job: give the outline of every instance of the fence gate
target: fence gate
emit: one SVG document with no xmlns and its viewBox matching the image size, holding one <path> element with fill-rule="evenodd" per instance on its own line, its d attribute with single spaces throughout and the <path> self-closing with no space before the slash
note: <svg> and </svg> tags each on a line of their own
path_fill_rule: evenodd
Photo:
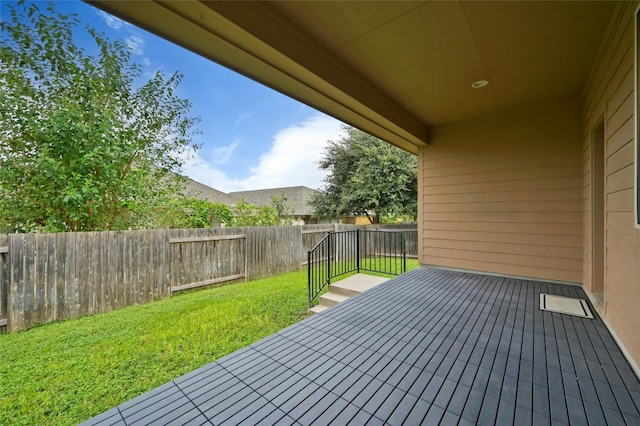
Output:
<svg viewBox="0 0 640 426">
<path fill-rule="evenodd" d="M 330 232 L 313 248 L 308 253 L 308 308 L 312 306 L 313 301 L 319 296 L 323 289 L 331 283 L 331 279 L 350 273 L 364 271 L 394 275 L 399 275 L 406 272 L 406 249 L 404 232 L 380 230 L 357 229 L 348 231 Z"/>
</svg>

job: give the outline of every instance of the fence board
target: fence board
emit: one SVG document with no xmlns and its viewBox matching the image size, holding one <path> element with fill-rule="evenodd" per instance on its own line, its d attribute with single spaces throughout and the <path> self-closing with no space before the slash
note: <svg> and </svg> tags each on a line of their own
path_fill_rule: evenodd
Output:
<svg viewBox="0 0 640 426">
<path fill-rule="evenodd" d="M 36 260 L 34 270 L 34 277 L 33 281 L 34 291 L 34 311 L 37 313 L 41 312 L 45 323 L 49 317 L 48 313 L 47 292 L 48 288 L 47 277 L 47 271 L 48 257 L 47 253 L 48 245 L 48 237 L 35 239 L 36 248 L 35 252 Z"/>
<path fill-rule="evenodd" d="M 66 253 L 66 235 L 62 234 L 53 235 L 55 249 L 54 258 L 55 266 L 54 271 L 55 293 L 56 307 L 54 311 L 54 318 L 59 319 L 65 318 L 65 285 L 64 276 Z"/>
<path fill-rule="evenodd" d="M 11 256 L 12 263 L 10 266 L 10 288 L 8 305 L 9 309 L 8 314 L 8 321 L 9 331 L 19 330 L 24 328 L 24 267 L 23 269 L 24 262 L 21 262 L 23 258 L 23 241 L 22 236 L 18 236 L 10 235 L 9 244 L 9 252 Z"/>
<path fill-rule="evenodd" d="M 46 321 L 49 322 L 54 320 L 56 316 L 57 305 L 56 290 L 56 281 L 55 272 L 56 268 L 55 255 L 55 244 L 56 240 L 54 235 L 49 235 L 46 241 L 46 270 L 44 279 L 46 283 L 46 298 L 47 308 Z"/>
<path fill-rule="evenodd" d="M 9 289 L 9 283 L 10 283 L 8 274 L 9 270 L 8 263 L 9 252 L 8 241 L 8 236 L 5 234 L 0 234 L 0 332 L 5 332 L 7 327 L 7 308 Z"/>
</svg>

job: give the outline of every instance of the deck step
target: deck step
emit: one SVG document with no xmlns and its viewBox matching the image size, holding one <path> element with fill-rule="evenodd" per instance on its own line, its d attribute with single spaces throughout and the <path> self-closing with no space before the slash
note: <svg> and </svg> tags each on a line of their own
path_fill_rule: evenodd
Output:
<svg viewBox="0 0 640 426">
<path fill-rule="evenodd" d="M 349 296 L 342 295 L 331 292 L 328 292 L 320 297 L 320 302 L 319 304 L 323 306 L 330 307 L 337 305 L 339 303 L 349 299 Z"/>
<path fill-rule="evenodd" d="M 329 292 L 351 297 L 355 296 L 388 280 L 387 278 L 363 274 L 358 274 L 329 285 Z"/>
<path fill-rule="evenodd" d="M 317 305 L 308 310 L 308 314 L 320 313 L 321 312 L 329 308 L 327 306 Z"/>
<path fill-rule="evenodd" d="M 346 300 L 380 284 L 388 280 L 388 278 L 379 277 L 363 274 L 358 274 L 337 282 L 333 284 L 329 285 L 328 292 L 320 296 L 318 305 L 308 310 L 308 314 L 312 314 L 321 312 Z"/>
</svg>

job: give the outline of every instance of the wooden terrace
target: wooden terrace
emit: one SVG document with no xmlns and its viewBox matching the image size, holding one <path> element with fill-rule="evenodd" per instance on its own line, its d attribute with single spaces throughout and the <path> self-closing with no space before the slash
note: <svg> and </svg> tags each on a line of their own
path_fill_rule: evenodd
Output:
<svg viewBox="0 0 640 426">
<path fill-rule="evenodd" d="M 363 425 L 430 424 L 607 425 L 640 424 L 640 384 L 608 330 L 591 306 L 594 320 L 540 310 L 540 293 L 587 299 L 581 287 L 423 268 L 416 269 L 188 374 L 87 421 L 85 425 L 140 425 L 144 424 L 215 425 L 261 424 L 268 425 L 345 424 Z"/>
</svg>

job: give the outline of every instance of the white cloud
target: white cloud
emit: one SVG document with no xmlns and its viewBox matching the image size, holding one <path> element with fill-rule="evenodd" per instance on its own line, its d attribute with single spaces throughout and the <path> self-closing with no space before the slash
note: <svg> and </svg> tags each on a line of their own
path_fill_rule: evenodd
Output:
<svg viewBox="0 0 640 426">
<path fill-rule="evenodd" d="M 226 163 L 233 155 L 236 149 L 239 145 L 239 140 L 234 140 L 232 143 L 226 146 L 215 148 L 213 151 L 212 159 L 211 161 L 215 163 Z"/>
<path fill-rule="evenodd" d="M 111 15 L 103 11 L 97 11 L 97 15 L 101 17 L 109 27 L 115 30 L 118 30 L 122 28 L 126 23 L 126 22 L 121 19 Z"/>
<path fill-rule="evenodd" d="M 135 55 L 143 55 L 144 51 L 143 49 L 145 44 L 144 40 L 141 36 L 137 35 L 133 35 L 126 37 L 125 42 L 127 46 L 131 51 Z"/>
<path fill-rule="evenodd" d="M 183 168 L 184 173 L 191 178 L 224 192 L 282 187 L 303 185 L 315 189 L 321 187 L 325 172 L 318 169 L 317 164 L 329 140 L 338 140 L 342 133 L 341 123 L 337 120 L 322 114 L 318 114 L 299 124 L 292 125 L 274 135 L 271 149 L 260 157 L 258 165 L 250 170 L 250 176 L 245 179 L 239 179 L 231 178 L 212 164 L 199 156 L 194 160 L 187 163 Z"/>
<path fill-rule="evenodd" d="M 246 114 L 243 114 L 236 120 L 235 125 L 236 128 L 240 128 L 239 127 L 243 120 L 250 118 L 248 117 L 251 117 L 251 114 L 247 113 L 244 113 Z"/>
</svg>

